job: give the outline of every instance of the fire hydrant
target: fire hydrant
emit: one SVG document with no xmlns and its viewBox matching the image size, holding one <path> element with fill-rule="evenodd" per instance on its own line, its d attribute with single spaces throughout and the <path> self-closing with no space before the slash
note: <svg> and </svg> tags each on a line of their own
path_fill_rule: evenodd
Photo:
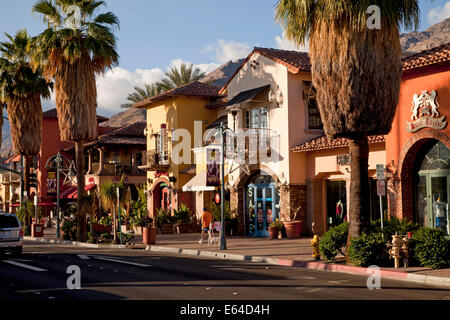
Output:
<svg viewBox="0 0 450 320">
<path fill-rule="evenodd" d="M 396 233 L 396 234 L 391 237 L 393 237 L 392 244 L 392 248 L 389 250 L 390 258 L 393 258 L 395 262 L 395 269 L 399 268 L 400 260 L 402 256 L 402 250 L 404 243 L 401 236 Z"/>
<path fill-rule="evenodd" d="M 408 268 L 409 264 L 410 253 L 411 241 L 409 237 L 408 236 L 404 238 L 403 239 L 402 251 L 404 266 L 404 268 Z"/>
<path fill-rule="evenodd" d="M 312 257 L 316 260 L 320 260 L 320 252 L 319 241 L 319 237 L 318 235 L 314 235 L 314 237 L 311 241 L 311 244 L 313 251 Z"/>
</svg>

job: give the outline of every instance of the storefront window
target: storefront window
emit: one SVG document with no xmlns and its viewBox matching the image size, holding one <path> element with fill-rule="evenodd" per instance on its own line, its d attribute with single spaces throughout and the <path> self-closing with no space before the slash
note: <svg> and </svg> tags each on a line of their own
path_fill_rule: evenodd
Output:
<svg viewBox="0 0 450 320">
<path fill-rule="evenodd" d="M 346 181 L 327 181 L 327 223 L 329 228 L 339 225 L 347 220 L 347 204 L 346 185 Z"/>
<path fill-rule="evenodd" d="M 415 184 L 417 186 L 415 190 L 415 221 L 426 227 L 439 229 L 450 235 L 450 223 L 448 211 L 449 207 L 450 189 L 450 168 L 449 164 L 450 156 L 450 151 L 445 145 L 440 142 L 435 140 L 430 140 L 422 149 L 418 154 L 416 165 Z"/>
</svg>

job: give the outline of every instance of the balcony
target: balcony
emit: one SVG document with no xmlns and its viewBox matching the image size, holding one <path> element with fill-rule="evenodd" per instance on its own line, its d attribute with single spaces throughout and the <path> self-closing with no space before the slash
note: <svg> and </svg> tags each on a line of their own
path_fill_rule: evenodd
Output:
<svg viewBox="0 0 450 320">
<path fill-rule="evenodd" d="M 148 151 L 147 152 L 147 170 L 156 171 L 164 171 L 168 170 L 170 166 L 169 153 L 167 152 L 162 152 L 155 150 L 150 150 Z"/>
<path fill-rule="evenodd" d="M 120 177 L 124 174 L 128 176 L 142 176 L 146 174 L 145 171 L 141 170 L 138 168 L 132 168 L 129 163 L 109 163 L 103 164 L 103 168 L 100 172 L 100 163 L 92 163 L 92 170 L 89 174 L 95 175 L 97 174 L 101 176 L 116 176 Z"/>
<path fill-rule="evenodd" d="M 276 161 L 276 159 L 280 157 L 280 136 L 278 132 L 270 129 L 244 129 L 243 134 L 239 135 L 238 134 L 237 147 L 238 156 L 243 157 L 245 156 L 245 162 L 252 162 L 256 161 L 257 163 L 261 162 L 265 162 L 265 160 L 272 161 Z"/>
</svg>

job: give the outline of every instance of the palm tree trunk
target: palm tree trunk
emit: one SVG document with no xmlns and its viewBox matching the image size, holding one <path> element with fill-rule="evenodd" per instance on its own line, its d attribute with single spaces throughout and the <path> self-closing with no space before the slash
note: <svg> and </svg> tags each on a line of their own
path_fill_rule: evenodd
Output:
<svg viewBox="0 0 450 320">
<path fill-rule="evenodd" d="M 82 242 L 86 241 L 86 216 L 85 207 L 82 202 L 85 191 L 85 185 L 84 162 L 84 146 L 82 140 L 75 143 L 76 168 L 77 184 L 77 195 L 78 193 L 77 202 L 77 241 Z"/>
<path fill-rule="evenodd" d="M 349 146 L 351 158 L 351 165 L 350 203 L 348 241 L 347 248 L 348 248 L 351 240 L 360 236 L 362 232 L 366 232 L 368 227 L 370 218 L 369 201 L 369 190 L 368 167 L 369 150 L 368 143 L 368 137 L 366 135 L 353 139 L 349 139 Z"/>
<path fill-rule="evenodd" d="M 33 201 L 34 200 L 30 198 L 31 194 L 30 193 L 30 157 L 28 156 L 23 156 L 23 164 L 24 184 L 24 192 L 25 190 L 29 201 Z"/>
</svg>

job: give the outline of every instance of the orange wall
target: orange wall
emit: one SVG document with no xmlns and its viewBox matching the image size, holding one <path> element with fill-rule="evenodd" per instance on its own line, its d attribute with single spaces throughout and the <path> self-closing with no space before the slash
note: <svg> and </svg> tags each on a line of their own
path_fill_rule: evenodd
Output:
<svg viewBox="0 0 450 320">
<path fill-rule="evenodd" d="M 44 202 L 47 198 L 47 171 L 45 167 L 48 159 L 62 150 L 68 148 L 72 147 L 74 144 L 71 142 L 62 142 L 60 139 L 60 134 L 58 124 L 58 120 L 54 119 L 44 118 L 42 128 L 42 143 L 40 155 L 38 176 L 40 197 Z M 64 187 L 60 188 L 63 189 Z"/>
<path fill-rule="evenodd" d="M 450 66 L 448 63 L 447 66 L 426 67 L 405 72 L 403 76 L 397 113 L 394 120 L 392 129 L 387 138 L 386 144 L 387 162 L 394 160 L 397 166 L 400 154 L 404 145 L 414 134 L 407 131 L 407 122 L 410 122 L 412 113 L 411 110 L 414 93 L 419 93 L 426 90 L 429 94 L 433 90 L 437 90 L 438 96 L 437 101 L 439 105 L 439 112 L 441 116 L 446 116 L 445 121 L 450 123 Z M 441 131 L 450 137 L 450 127 L 449 125 Z"/>
</svg>

